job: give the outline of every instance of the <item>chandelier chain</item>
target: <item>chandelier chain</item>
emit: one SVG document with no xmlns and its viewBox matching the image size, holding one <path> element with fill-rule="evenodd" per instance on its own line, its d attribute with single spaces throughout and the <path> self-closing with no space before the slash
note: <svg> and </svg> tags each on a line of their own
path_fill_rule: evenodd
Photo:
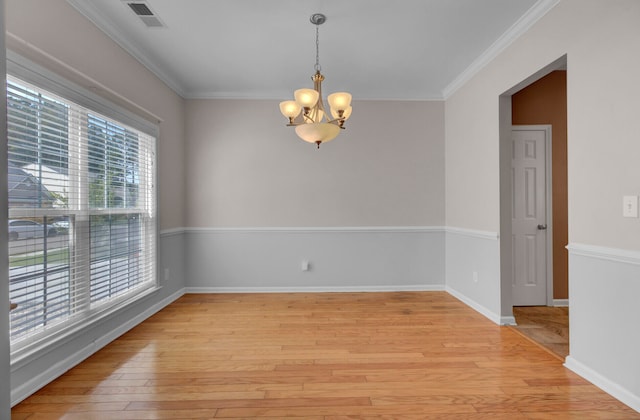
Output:
<svg viewBox="0 0 640 420">
<path fill-rule="evenodd" d="M 319 61 L 319 24 L 316 24 L 316 62 L 314 68 L 317 72 L 321 72 L 321 67 Z"/>
</svg>

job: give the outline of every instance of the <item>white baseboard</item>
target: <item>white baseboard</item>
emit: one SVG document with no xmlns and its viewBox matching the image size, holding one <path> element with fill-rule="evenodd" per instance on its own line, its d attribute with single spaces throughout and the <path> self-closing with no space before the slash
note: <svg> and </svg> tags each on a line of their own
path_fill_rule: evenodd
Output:
<svg viewBox="0 0 640 420">
<path fill-rule="evenodd" d="M 553 299 L 553 306 L 556 307 L 569 307 L 569 299 Z"/>
<path fill-rule="evenodd" d="M 575 359 L 570 355 L 565 358 L 564 366 L 593 384 L 638 412 L 640 412 L 640 396 L 634 394 L 628 390 L 613 382 Z"/>
<path fill-rule="evenodd" d="M 413 233 L 444 233 L 447 228 L 443 226 L 347 226 L 345 227 L 244 227 L 240 228 L 236 227 L 226 228 L 222 227 L 206 228 L 186 228 L 172 229 L 162 232 L 175 232 L 179 231 L 190 234 L 219 234 L 260 233 L 271 234 L 276 233 L 280 234 L 293 233 L 299 234 L 312 233 Z"/>
<path fill-rule="evenodd" d="M 189 287 L 185 288 L 185 293 L 258 293 L 324 293 L 357 292 L 392 292 L 415 291 L 445 291 L 444 285 L 393 285 L 391 286 L 370 286 L 322 287 Z"/>
<path fill-rule="evenodd" d="M 515 318 L 512 316 L 501 316 L 489 310 L 489 309 L 459 292 L 447 286 L 445 289 L 447 292 L 470 307 L 486 317 L 490 320 L 499 325 L 516 325 Z"/>
<path fill-rule="evenodd" d="M 185 293 L 183 288 L 170 296 L 155 304 L 143 312 L 103 336 L 89 345 L 75 352 L 64 359 L 59 361 L 43 372 L 35 376 L 28 381 L 17 387 L 11 390 L 11 406 L 14 406 L 28 397 L 44 386 L 57 378 L 86 359 L 111 342 L 179 298 Z"/>
</svg>

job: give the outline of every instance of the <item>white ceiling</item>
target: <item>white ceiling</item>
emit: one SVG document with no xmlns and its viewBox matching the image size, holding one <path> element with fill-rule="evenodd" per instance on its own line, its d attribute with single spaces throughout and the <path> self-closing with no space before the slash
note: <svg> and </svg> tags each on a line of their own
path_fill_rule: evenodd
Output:
<svg viewBox="0 0 640 420">
<path fill-rule="evenodd" d="M 374 0 L 143 0 L 165 26 L 161 28 L 148 28 L 123 0 L 67 0 L 76 8 L 184 98 L 248 98 L 289 99 L 294 89 L 313 86 L 310 77 L 314 73 L 315 55 L 315 26 L 308 21 L 312 13 L 324 13 L 328 21 L 320 27 L 320 62 L 324 76 L 323 92 L 350 91 L 356 99 L 393 99 L 424 100 L 444 98 L 486 61 L 496 54 L 551 8 L 558 0 Z"/>
</svg>

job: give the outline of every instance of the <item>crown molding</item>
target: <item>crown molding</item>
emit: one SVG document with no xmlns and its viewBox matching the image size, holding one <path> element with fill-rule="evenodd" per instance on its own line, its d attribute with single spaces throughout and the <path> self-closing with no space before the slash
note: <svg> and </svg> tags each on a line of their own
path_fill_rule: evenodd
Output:
<svg viewBox="0 0 640 420">
<path fill-rule="evenodd" d="M 558 4 L 560 0 L 539 0 L 503 34 L 480 56 L 468 67 L 451 82 L 443 91 L 442 95 L 445 100 L 449 98 L 516 40 L 528 30 L 539 20 Z"/>
<path fill-rule="evenodd" d="M 180 95 L 185 99 L 206 100 L 210 99 L 221 100 L 275 100 L 279 101 L 292 95 L 292 91 L 277 93 L 272 93 L 263 95 L 247 94 L 232 92 L 202 91 L 188 91 Z M 352 92 L 358 99 L 353 101 L 400 102 L 442 102 L 446 99 L 441 95 L 426 95 L 419 97 L 404 98 L 396 97 L 369 97 L 358 94 Z"/>
<path fill-rule="evenodd" d="M 111 39 L 162 81 L 173 91 L 183 98 L 186 98 L 186 93 L 182 86 L 172 77 L 155 64 L 146 54 L 131 43 L 124 37 L 121 31 L 102 16 L 91 2 L 79 0 L 66 0 L 70 5 L 91 22 Z"/>
<path fill-rule="evenodd" d="M 129 42 L 119 29 L 101 15 L 92 2 L 80 0 L 65 0 L 76 10 L 90 21 L 111 39 L 162 81 L 171 89 L 184 99 L 279 99 L 283 97 L 268 95 L 264 97 L 254 97 L 249 95 L 232 92 L 205 92 L 189 91 L 171 75 L 155 64 L 146 53 Z M 443 90 L 441 95 L 427 95 L 422 98 L 397 99 L 393 98 L 359 98 L 366 100 L 401 101 L 405 100 L 424 101 L 445 101 L 505 49 L 557 4 L 561 0 L 539 0 L 530 9 L 479 57 L 450 83 Z"/>
</svg>

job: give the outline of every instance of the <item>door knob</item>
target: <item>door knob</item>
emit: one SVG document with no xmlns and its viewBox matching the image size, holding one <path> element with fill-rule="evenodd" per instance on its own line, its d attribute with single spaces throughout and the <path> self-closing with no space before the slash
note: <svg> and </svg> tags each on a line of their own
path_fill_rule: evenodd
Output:
<svg viewBox="0 0 640 420">
<path fill-rule="evenodd" d="M 545 224 L 538 224 L 537 227 L 538 230 L 545 230 L 547 229 L 547 225 Z"/>
</svg>

